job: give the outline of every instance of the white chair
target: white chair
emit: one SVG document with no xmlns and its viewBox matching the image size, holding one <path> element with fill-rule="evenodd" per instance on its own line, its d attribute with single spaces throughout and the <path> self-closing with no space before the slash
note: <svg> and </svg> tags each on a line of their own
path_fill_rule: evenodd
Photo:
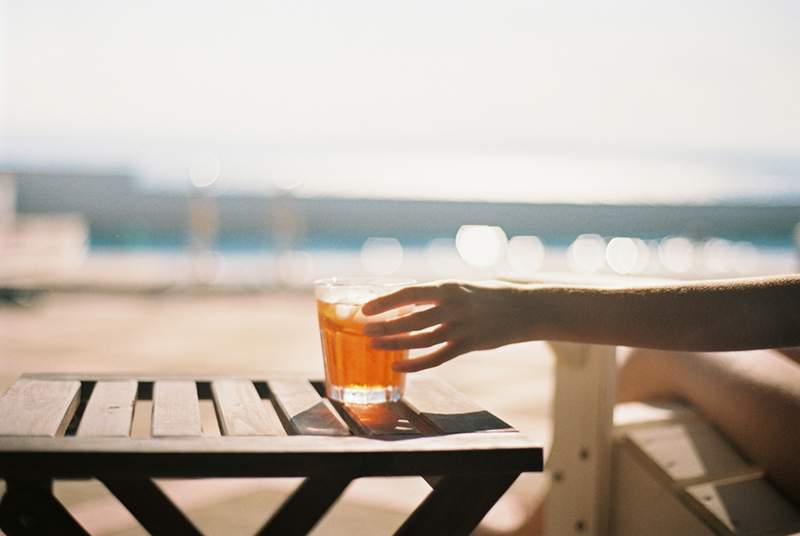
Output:
<svg viewBox="0 0 800 536">
<path fill-rule="evenodd" d="M 765 480 L 763 471 L 743 458 L 725 438 L 691 408 L 677 404 L 661 405 L 630 403 L 614 406 L 616 364 L 614 347 L 579 344 L 552 343 L 556 358 L 553 443 L 546 467 L 552 481 L 545 511 L 545 532 L 551 536 L 580 535 L 648 536 L 670 535 L 787 535 L 800 533 L 800 512 Z"/>
</svg>

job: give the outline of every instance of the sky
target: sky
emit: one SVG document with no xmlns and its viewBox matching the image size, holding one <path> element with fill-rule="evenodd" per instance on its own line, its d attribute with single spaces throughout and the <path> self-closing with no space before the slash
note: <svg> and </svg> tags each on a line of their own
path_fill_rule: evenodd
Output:
<svg viewBox="0 0 800 536">
<path fill-rule="evenodd" d="M 449 197 L 469 177 L 469 196 L 482 196 L 491 162 L 470 176 L 470 158 L 487 158 L 506 171 L 505 189 L 515 196 L 514 183 L 531 193 L 553 183 L 547 162 L 579 159 L 579 166 L 557 177 L 574 177 L 617 161 L 637 173 L 617 177 L 619 189 L 650 174 L 658 181 L 664 169 L 691 167 L 689 183 L 737 180 L 754 187 L 771 166 L 744 169 L 729 161 L 720 167 L 715 159 L 698 161 L 691 155 L 757 155 L 792 160 L 794 167 L 776 183 L 782 189 L 800 168 L 800 85 L 800 4 L 791 1 L 621 2 L 617 3 L 449 0 L 392 2 L 368 0 L 169 2 L 0 0 L 0 107 L 0 162 L 132 165 L 156 183 L 176 174 L 197 152 L 217 154 L 227 175 L 244 181 L 286 184 L 302 180 L 323 192 L 333 190 L 396 192 L 398 180 L 408 180 L 422 196 L 432 180 L 438 181 L 436 197 Z M 394 158 L 358 158 L 363 154 L 415 154 L 406 171 Z M 432 154 L 440 161 L 439 174 L 423 173 Z M 574 191 L 580 190 L 582 179 L 570 179 Z"/>
</svg>

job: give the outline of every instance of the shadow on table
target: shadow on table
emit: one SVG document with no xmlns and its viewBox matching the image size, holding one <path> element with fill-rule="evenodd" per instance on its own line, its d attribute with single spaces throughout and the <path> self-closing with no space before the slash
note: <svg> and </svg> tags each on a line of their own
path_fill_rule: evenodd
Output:
<svg viewBox="0 0 800 536">
<path fill-rule="evenodd" d="M 512 427 L 486 410 L 463 413 L 435 413 L 425 412 L 418 414 L 401 402 L 384 404 L 364 405 L 352 405 L 336 404 L 337 408 L 348 422 L 354 434 L 382 440 L 397 440 L 415 437 L 487 431 L 515 431 Z"/>
</svg>

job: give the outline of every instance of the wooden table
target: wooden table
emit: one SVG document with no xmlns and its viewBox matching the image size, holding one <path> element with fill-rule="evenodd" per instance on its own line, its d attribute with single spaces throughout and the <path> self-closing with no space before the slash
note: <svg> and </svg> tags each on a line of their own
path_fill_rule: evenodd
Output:
<svg viewBox="0 0 800 536">
<path fill-rule="evenodd" d="M 543 470 L 542 448 L 441 381 L 429 379 L 409 381 L 404 401 L 395 404 L 346 407 L 321 397 L 322 383 L 296 377 L 248 378 L 129 377 L 86 375 L 39 374 L 22 376 L 0 400 L 0 477 L 7 481 L 7 491 L 0 504 L 0 528 L 8 534 L 87 534 L 52 494 L 53 479 L 99 479 L 151 534 L 199 534 L 196 528 L 151 480 L 157 478 L 264 477 L 305 477 L 303 482 L 264 526 L 258 534 L 304 534 L 311 530 L 354 478 L 421 475 L 434 488 L 399 529 L 398 534 L 468 534 L 522 472 Z"/>
</svg>

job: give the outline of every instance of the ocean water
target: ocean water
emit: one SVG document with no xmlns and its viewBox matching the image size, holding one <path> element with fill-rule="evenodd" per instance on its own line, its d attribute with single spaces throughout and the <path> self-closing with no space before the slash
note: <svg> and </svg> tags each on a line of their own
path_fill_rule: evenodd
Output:
<svg viewBox="0 0 800 536">
<path fill-rule="evenodd" d="M 208 151 L 195 157 L 142 159 L 137 169 L 143 184 L 151 188 L 180 188 L 187 184 L 187 176 L 193 167 L 217 163 L 219 172 L 215 188 L 222 191 L 272 190 L 290 191 L 299 196 L 326 196 L 368 198 L 539 203 L 706 204 L 754 203 L 800 204 L 800 157 L 758 156 L 599 151 L 469 148 L 445 149 L 422 150 L 335 150 L 331 149 L 268 151 L 256 155 L 229 155 Z"/>
<path fill-rule="evenodd" d="M 133 175 L 142 188 L 154 191 L 190 190 L 194 184 L 209 187 L 209 191 L 221 194 L 228 192 L 288 193 L 302 197 L 335 197 L 458 201 L 545 203 L 672 204 L 765 204 L 800 205 L 800 154 L 759 150 L 736 151 L 546 143 L 465 144 L 283 145 L 256 143 L 106 140 L 71 139 L 7 138 L 0 154 L 0 170 L 27 170 L 93 172 L 109 170 Z"/>
</svg>

